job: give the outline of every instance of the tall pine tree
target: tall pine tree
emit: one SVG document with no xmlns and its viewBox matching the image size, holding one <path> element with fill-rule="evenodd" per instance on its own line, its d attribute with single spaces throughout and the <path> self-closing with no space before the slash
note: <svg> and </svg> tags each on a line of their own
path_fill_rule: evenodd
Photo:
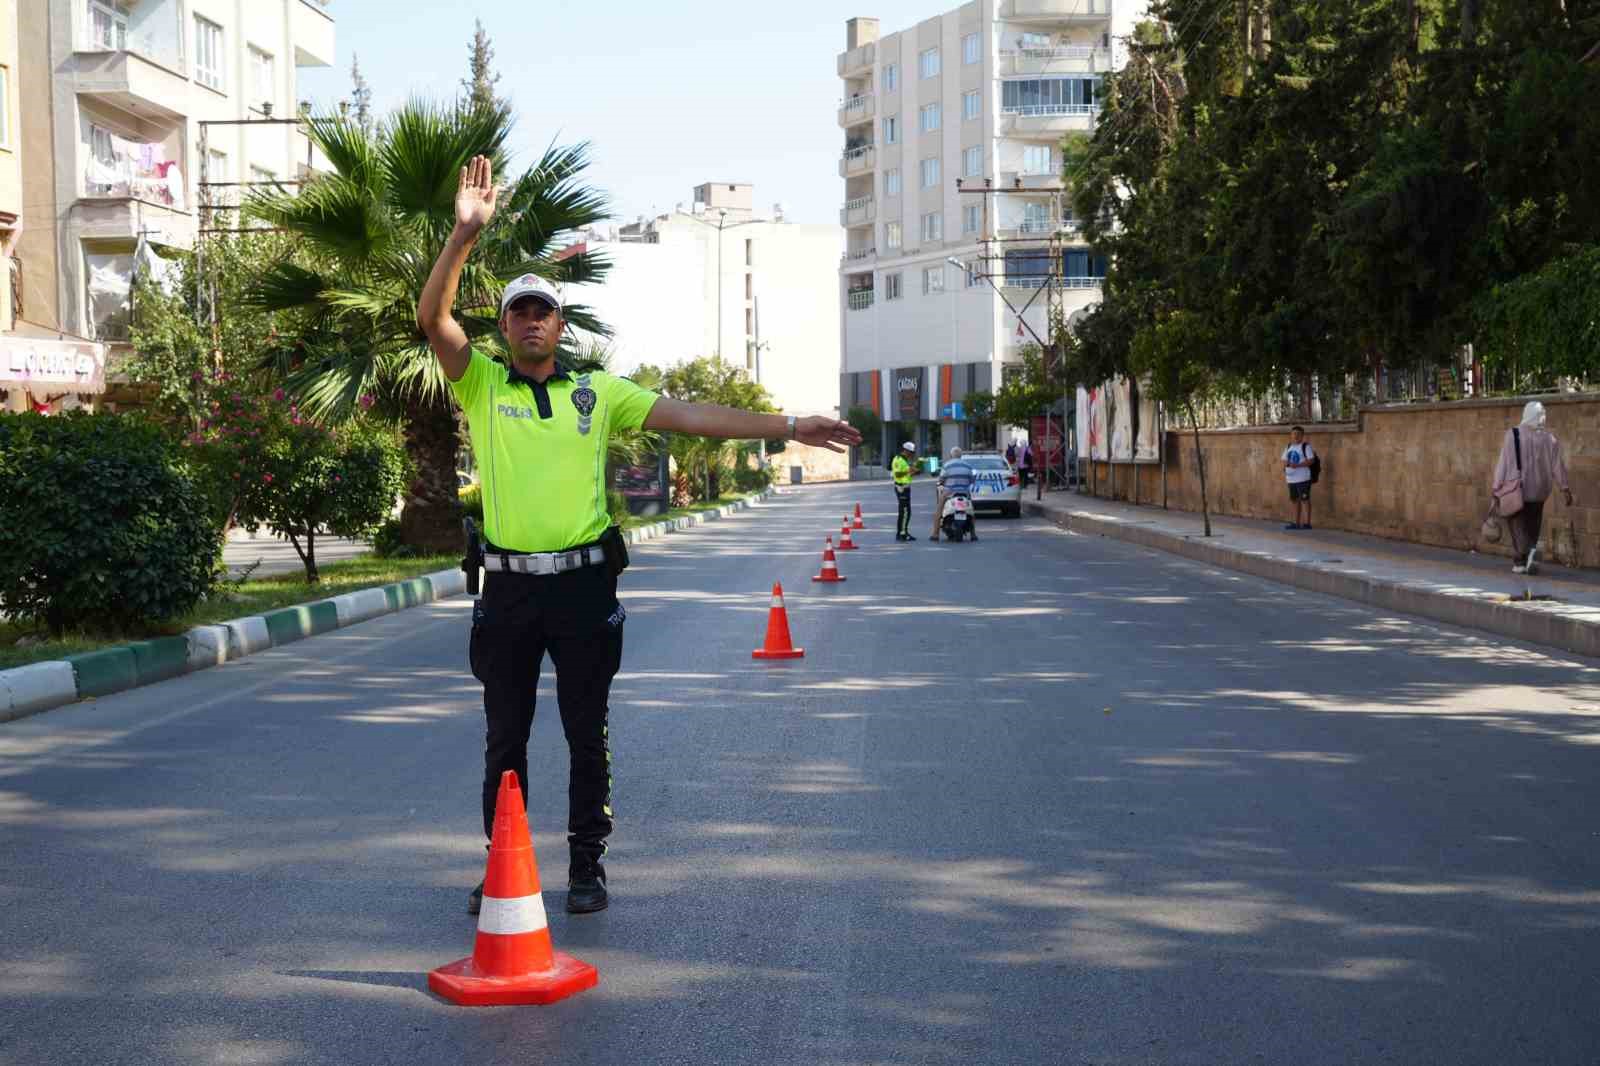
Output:
<svg viewBox="0 0 1600 1066">
<path fill-rule="evenodd" d="M 494 52 L 481 20 L 476 20 L 476 29 L 471 43 L 469 65 L 470 77 L 460 83 L 468 92 L 468 103 L 475 108 L 495 108 L 500 102 L 494 91 L 500 76 L 490 71 Z"/>
<path fill-rule="evenodd" d="M 372 92 L 359 67 L 359 56 L 353 54 L 352 71 L 352 86 L 351 101 L 354 107 L 356 123 L 363 132 L 371 134 L 373 128 L 373 123 L 371 106 Z"/>
</svg>

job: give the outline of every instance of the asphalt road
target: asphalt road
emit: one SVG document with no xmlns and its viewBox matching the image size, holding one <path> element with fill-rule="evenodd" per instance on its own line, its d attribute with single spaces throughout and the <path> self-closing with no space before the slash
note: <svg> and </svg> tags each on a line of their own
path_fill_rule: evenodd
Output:
<svg viewBox="0 0 1600 1066">
<path fill-rule="evenodd" d="M 894 545 L 888 485 L 810 487 L 749 512 L 641 547 L 626 578 L 627 652 L 612 704 L 617 792 L 609 912 L 574 918 L 562 912 L 566 759 L 548 673 L 533 745 L 532 819 L 556 946 L 599 965 L 602 985 L 554 1007 L 458 1009 L 427 993 L 425 971 L 468 953 L 475 928 L 462 905 L 483 870 L 477 796 L 483 737 L 477 688 L 464 668 L 469 601 L 436 603 L 162 685 L 0 726 L 0 1064 L 878 1064 L 1590 1064 L 1600 1061 L 1600 667 L 1022 521 L 986 521 L 980 545 Z M 869 515 L 862 550 L 840 557 L 845 586 L 812 586 L 822 536 L 859 496 Z M 802 662 L 755 664 L 772 580 L 783 580 Z"/>
</svg>

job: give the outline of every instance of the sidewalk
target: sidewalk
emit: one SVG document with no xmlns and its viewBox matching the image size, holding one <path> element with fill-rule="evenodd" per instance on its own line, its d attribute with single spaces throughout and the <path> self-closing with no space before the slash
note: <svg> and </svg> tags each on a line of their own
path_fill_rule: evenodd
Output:
<svg viewBox="0 0 1600 1066">
<path fill-rule="evenodd" d="M 1541 563 L 1536 577 L 1511 574 L 1509 559 L 1395 541 L 1340 531 L 1287 531 L 1278 523 L 1236 518 L 1212 518 L 1213 537 L 1205 538 L 1200 514 L 1097 499 L 1067 491 L 1053 491 L 1038 502 L 1025 492 L 1022 509 L 1078 534 L 1105 536 L 1177 554 L 1201 562 L 1370 605 L 1600 658 L 1600 574 Z"/>
</svg>

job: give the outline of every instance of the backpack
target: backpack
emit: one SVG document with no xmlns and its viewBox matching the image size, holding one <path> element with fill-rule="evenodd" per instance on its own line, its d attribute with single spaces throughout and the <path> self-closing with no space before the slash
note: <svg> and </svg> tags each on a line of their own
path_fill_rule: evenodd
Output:
<svg viewBox="0 0 1600 1066">
<path fill-rule="evenodd" d="M 1307 450 L 1311 451 L 1310 474 L 1310 483 L 1314 484 L 1319 481 L 1322 467 L 1320 456 L 1307 444 Z"/>
</svg>

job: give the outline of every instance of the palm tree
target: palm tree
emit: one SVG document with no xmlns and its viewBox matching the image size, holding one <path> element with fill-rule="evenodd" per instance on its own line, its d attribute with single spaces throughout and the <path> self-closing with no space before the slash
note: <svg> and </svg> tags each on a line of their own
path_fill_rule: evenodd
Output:
<svg viewBox="0 0 1600 1066">
<path fill-rule="evenodd" d="M 317 418 L 341 420 L 372 396 L 401 421 L 414 472 L 400 523 L 406 543 L 431 550 L 453 550 L 461 544 L 455 470 L 461 435 L 447 382 L 416 323 L 417 303 L 424 283 L 454 224 L 454 201 L 460 169 L 476 154 L 490 158 L 497 173 L 509 173 L 504 145 L 513 124 L 507 106 L 469 107 L 411 100 L 370 132 L 348 119 L 332 114 L 308 117 L 305 132 L 333 166 L 294 195 L 277 191 L 251 196 L 245 215 L 298 237 L 296 255 L 275 264 L 258 280 L 250 299 L 262 309 L 292 313 L 302 328 L 270 358 L 285 384 Z M 562 253 L 562 237 L 606 217 L 605 198 L 579 179 L 589 162 L 587 145 L 552 146 L 501 193 L 501 206 L 463 275 L 456 312 L 473 343 L 491 354 L 504 354 L 496 323 L 499 291 L 507 280 L 532 271 L 560 284 L 600 281 L 610 266 L 601 256 Z M 568 306 L 565 317 L 580 329 L 603 336 L 610 332 L 583 306 Z"/>
</svg>

